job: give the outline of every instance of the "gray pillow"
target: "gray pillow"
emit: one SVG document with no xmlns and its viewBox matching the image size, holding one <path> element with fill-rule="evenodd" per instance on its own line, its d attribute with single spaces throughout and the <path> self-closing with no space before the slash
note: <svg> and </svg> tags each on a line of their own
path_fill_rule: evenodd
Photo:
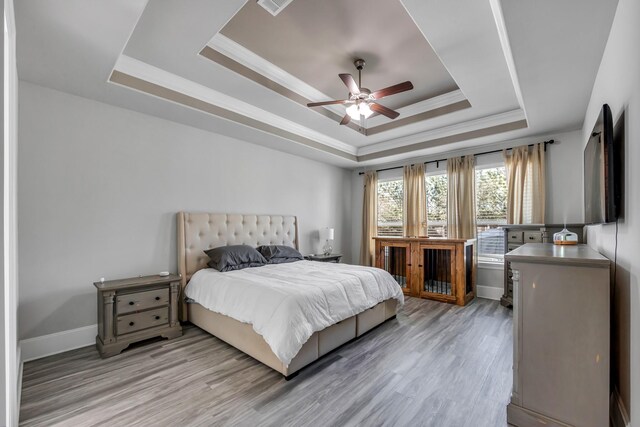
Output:
<svg viewBox="0 0 640 427">
<path fill-rule="evenodd" d="M 256 267 L 266 265 L 267 261 L 257 250 L 250 246 L 246 245 L 232 245 L 215 248 L 205 251 L 211 260 L 207 263 L 210 267 L 222 272 L 237 270 L 250 267 Z"/>
<path fill-rule="evenodd" d="M 304 259 L 303 255 L 294 248 L 289 246 L 281 245 L 265 245 L 257 247 L 257 249 L 264 257 L 268 263 L 273 264 L 285 263 L 298 261 Z"/>
</svg>

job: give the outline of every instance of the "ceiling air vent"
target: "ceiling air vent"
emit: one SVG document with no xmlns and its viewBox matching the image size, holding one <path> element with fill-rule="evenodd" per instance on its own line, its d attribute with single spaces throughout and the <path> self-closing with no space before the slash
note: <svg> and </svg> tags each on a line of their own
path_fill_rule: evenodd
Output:
<svg viewBox="0 0 640 427">
<path fill-rule="evenodd" d="M 257 3 L 274 16 L 278 15 L 286 6 L 294 0 L 257 0 Z"/>
</svg>

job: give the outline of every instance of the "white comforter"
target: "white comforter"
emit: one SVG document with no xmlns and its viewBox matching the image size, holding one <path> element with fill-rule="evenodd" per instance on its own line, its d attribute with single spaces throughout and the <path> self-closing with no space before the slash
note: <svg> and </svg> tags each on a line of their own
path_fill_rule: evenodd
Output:
<svg viewBox="0 0 640 427">
<path fill-rule="evenodd" d="M 203 269 L 193 275 L 185 290 L 185 295 L 209 310 L 231 317 L 241 322 L 252 324 L 254 330 L 263 337 L 277 357 L 287 366 L 313 333 L 370 308 L 387 299 L 396 298 L 402 305 L 404 301 L 401 288 L 388 272 L 381 269 L 344 264 L 326 263 L 310 261 L 300 261 L 291 263 L 270 265 L 222 273 L 212 269 Z"/>
</svg>

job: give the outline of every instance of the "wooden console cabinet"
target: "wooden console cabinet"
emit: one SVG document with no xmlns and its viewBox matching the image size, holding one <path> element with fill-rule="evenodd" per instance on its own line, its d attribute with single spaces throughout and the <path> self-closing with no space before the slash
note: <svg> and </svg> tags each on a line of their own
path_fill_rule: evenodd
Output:
<svg viewBox="0 0 640 427">
<path fill-rule="evenodd" d="M 475 259 L 475 240 L 426 238 L 412 238 L 376 237 L 376 266 L 389 272 L 400 285 L 406 295 L 432 299 L 464 306 L 475 297 L 476 264 Z"/>
<path fill-rule="evenodd" d="M 509 424 L 521 427 L 536 426 L 609 426 L 609 360 L 610 350 L 609 277 L 610 261 L 585 245 L 567 246 L 539 243 L 522 245 L 505 256 L 513 268 L 513 331 L 514 335 L 513 384 L 511 402 L 507 407 L 507 420 Z"/>
</svg>

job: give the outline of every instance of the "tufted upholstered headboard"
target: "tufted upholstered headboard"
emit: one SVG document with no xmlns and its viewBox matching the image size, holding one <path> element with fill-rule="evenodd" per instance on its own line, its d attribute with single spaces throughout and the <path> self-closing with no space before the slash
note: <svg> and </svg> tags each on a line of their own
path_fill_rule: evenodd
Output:
<svg viewBox="0 0 640 427">
<path fill-rule="evenodd" d="M 177 237 L 178 271 L 181 276 L 181 286 L 183 290 L 193 274 L 199 270 L 207 267 L 208 258 L 203 251 L 221 246 L 244 244 L 256 247 L 262 245 L 274 244 L 291 246 L 298 249 L 298 228 L 297 217 L 293 216 L 273 215 L 254 215 L 211 213 L 196 213 L 178 212 L 177 217 Z M 180 317 L 183 321 L 187 320 L 186 304 L 182 304 Z"/>
</svg>

